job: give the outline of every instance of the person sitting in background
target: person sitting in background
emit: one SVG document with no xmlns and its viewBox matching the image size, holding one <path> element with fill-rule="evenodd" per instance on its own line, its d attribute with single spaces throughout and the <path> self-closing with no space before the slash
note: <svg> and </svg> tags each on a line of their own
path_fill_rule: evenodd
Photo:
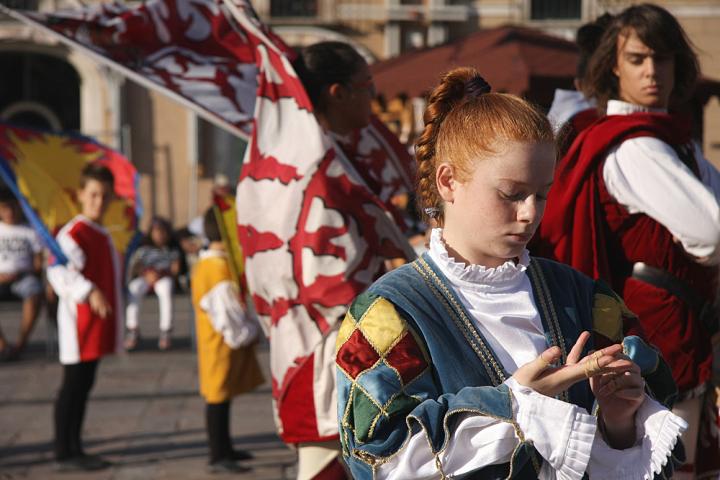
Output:
<svg viewBox="0 0 720 480">
<path fill-rule="evenodd" d="M 19 205 L 11 191 L 3 188 L 0 192 L 0 299 L 22 299 L 22 319 L 17 343 L 11 347 L 0 330 L 0 358 L 8 360 L 17 358 L 26 346 L 38 316 L 43 288 L 40 276 L 42 268 L 42 246 L 36 233 L 32 228 L 23 223 Z"/>
<path fill-rule="evenodd" d="M 209 243 L 207 250 L 202 251 L 197 264 L 193 271 L 191 285 L 197 335 L 198 369 L 201 394 L 206 402 L 206 426 L 210 450 L 209 461 L 209 473 L 223 473 L 244 471 L 235 461 L 253 458 L 248 452 L 233 449 L 229 430 L 230 422 L 230 403 L 233 397 L 253 389 L 264 382 L 253 345 L 259 335 L 259 325 L 247 316 L 241 303 L 238 285 L 232 279 L 228 259 L 214 212 L 211 207 L 204 216 L 204 227 Z"/>
<path fill-rule="evenodd" d="M 152 288 L 159 299 L 160 323 L 160 332 L 157 346 L 162 350 L 170 349 L 173 311 L 172 298 L 175 280 L 181 269 L 181 253 L 172 236 L 172 229 L 168 220 L 156 216 L 152 221 L 148 232 L 142 246 L 135 252 L 129 263 L 129 270 L 133 276 L 128 285 L 129 292 L 126 319 L 127 333 L 124 346 L 129 350 L 136 348 L 139 338 L 139 315 L 142 299 Z"/>
</svg>

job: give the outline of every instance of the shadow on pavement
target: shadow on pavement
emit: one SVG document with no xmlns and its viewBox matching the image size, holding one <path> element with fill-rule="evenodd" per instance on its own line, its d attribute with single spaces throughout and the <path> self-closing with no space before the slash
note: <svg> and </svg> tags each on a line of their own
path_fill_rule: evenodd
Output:
<svg viewBox="0 0 720 480">
<path fill-rule="evenodd" d="M 195 388 L 194 390 L 175 390 L 156 392 L 103 394 L 91 395 L 90 402 L 140 401 L 163 400 L 168 399 L 194 397 L 200 396 Z M 51 404 L 55 401 L 55 397 L 37 397 L 35 398 L 22 398 L 0 401 L 0 408 L 18 405 L 38 405 Z M 251 392 L 245 393 L 244 396 L 259 395 L 266 397 L 270 395 L 271 391 L 270 387 L 262 387 Z"/>
<path fill-rule="evenodd" d="M 146 464 L 162 461 L 203 457 L 207 456 L 207 443 L 204 438 L 204 429 L 192 429 L 170 432 L 142 433 L 97 439 L 87 439 L 84 443 L 85 448 L 91 453 L 110 457 L 116 466 Z M 20 468 L 52 463 L 52 442 L 43 442 L 17 445 L 3 449 L 0 455 L 0 466 L 7 468 Z M 284 445 L 275 434 L 260 434 L 259 435 L 235 436 L 233 440 L 235 448 L 250 449 L 255 453 L 280 449 L 284 449 Z M 279 463 L 290 465 L 295 464 L 284 459 L 273 458 L 273 454 L 269 456 L 262 454 L 251 463 L 260 466 L 273 466 Z M 177 437 L 202 434 L 203 440 L 177 441 Z M 17 456 L 33 455 L 33 459 L 16 459 Z M 127 442 L 134 444 L 126 446 L 111 446 L 113 444 Z"/>
</svg>

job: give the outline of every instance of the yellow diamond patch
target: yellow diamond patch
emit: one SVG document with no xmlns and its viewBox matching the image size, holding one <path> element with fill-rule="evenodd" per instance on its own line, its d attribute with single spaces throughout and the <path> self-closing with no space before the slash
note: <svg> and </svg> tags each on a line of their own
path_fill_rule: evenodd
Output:
<svg viewBox="0 0 720 480">
<path fill-rule="evenodd" d="M 342 322 L 340 327 L 338 331 L 338 335 L 336 341 L 336 353 L 342 345 L 349 339 L 353 332 L 356 324 L 354 319 L 350 313 L 348 312 Z"/>
<path fill-rule="evenodd" d="M 613 341 L 619 341 L 622 337 L 622 330 L 623 320 L 622 322 L 623 305 L 616 299 L 610 296 L 604 294 L 596 293 L 594 296 L 594 303 L 592 311 L 594 330 Z"/>
<path fill-rule="evenodd" d="M 359 326 L 365 337 L 376 349 L 380 355 L 385 355 L 388 349 L 393 345 L 406 329 L 406 322 L 400 317 L 395 308 L 391 303 L 383 298 L 381 298 L 365 313 L 360 321 Z"/>
</svg>

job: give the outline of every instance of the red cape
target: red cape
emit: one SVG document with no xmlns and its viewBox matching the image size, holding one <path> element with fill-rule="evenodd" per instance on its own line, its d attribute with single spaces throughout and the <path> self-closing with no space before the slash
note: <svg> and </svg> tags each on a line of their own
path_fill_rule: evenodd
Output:
<svg viewBox="0 0 720 480">
<path fill-rule="evenodd" d="M 537 234 L 540 254 L 570 265 L 595 279 L 600 278 L 610 281 L 610 271 L 604 246 L 604 220 L 601 213 L 598 192 L 598 175 L 602 174 L 601 168 L 610 149 L 629 139 L 644 136 L 654 137 L 672 145 L 687 144 L 691 138 L 691 124 L 684 119 L 666 114 L 646 113 L 637 113 L 628 115 L 612 115 L 603 117 L 581 132 L 557 167 L 553 186 L 549 194 L 545 214 Z"/>
</svg>

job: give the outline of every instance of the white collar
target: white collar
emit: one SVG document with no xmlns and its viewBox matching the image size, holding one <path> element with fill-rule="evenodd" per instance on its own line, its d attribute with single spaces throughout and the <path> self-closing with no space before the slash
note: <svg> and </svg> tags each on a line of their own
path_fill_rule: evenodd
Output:
<svg viewBox="0 0 720 480">
<path fill-rule="evenodd" d="M 606 115 L 626 115 L 636 113 L 667 113 L 667 109 L 661 108 L 652 108 L 646 107 L 619 100 L 612 99 L 607 102 Z"/>
<path fill-rule="evenodd" d="M 78 214 L 76 217 L 77 220 L 81 221 L 86 224 L 103 233 L 108 233 L 108 231 L 103 225 L 92 220 L 86 216 L 82 214 Z"/>
<path fill-rule="evenodd" d="M 462 262 L 458 262 L 448 254 L 442 235 L 442 229 L 436 227 L 431 233 L 429 255 L 452 283 L 471 285 L 482 289 L 503 290 L 509 287 L 514 287 L 521 281 L 530 262 L 530 257 L 528 251 L 524 250 L 517 263 L 513 260 L 509 260 L 500 266 L 492 268 L 474 264 L 468 265 Z"/>
<path fill-rule="evenodd" d="M 199 259 L 213 258 L 220 257 L 227 257 L 227 252 L 221 250 L 211 249 L 205 249 L 201 250 L 199 255 Z"/>
</svg>

